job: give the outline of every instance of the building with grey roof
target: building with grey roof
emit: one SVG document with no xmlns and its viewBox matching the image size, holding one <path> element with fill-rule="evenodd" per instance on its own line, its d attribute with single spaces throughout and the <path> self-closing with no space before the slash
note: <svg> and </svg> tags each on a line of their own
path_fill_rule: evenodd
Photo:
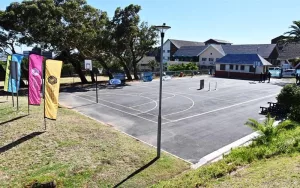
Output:
<svg viewBox="0 0 300 188">
<path fill-rule="evenodd" d="M 164 43 L 163 48 L 163 61 L 166 62 L 172 60 L 172 58 L 176 51 L 181 48 L 187 46 L 202 46 L 206 45 L 202 42 L 190 41 L 183 40 L 169 39 Z"/>
<path fill-rule="evenodd" d="M 205 68 L 214 68 L 215 62 L 219 59 L 223 57 L 227 54 L 258 54 L 265 59 L 271 63 L 275 65 L 277 64 L 278 52 L 275 44 L 258 44 L 236 45 L 218 45 L 212 44 L 205 46 L 195 46 L 183 47 L 178 50 L 174 55 L 174 59 L 178 59 L 180 61 L 188 61 L 199 62 L 198 66 Z"/>
<path fill-rule="evenodd" d="M 224 45 L 231 45 L 232 43 L 228 41 L 224 40 L 216 39 L 210 39 L 204 42 L 206 46 L 207 45 L 213 44 Z"/>
</svg>

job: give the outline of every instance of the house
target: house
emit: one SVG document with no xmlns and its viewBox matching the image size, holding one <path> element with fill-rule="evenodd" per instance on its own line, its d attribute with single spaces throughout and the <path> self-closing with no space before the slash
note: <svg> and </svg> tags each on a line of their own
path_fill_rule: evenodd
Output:
<svg viewBox="0 0 300 188">
<path fill-rule="evenodd" d="M 207 46 L 192 46 L 188 47 L 188 46 L 180 48 L 174 55 L 174 58 L 183 61 L 192 61 L 198 60 L 198 66 L 205 69 L 209 68 L 210 69 L 215 69 L 215 62 L 219 59 L 223 57 L 227 54 L 258 54 L 274 65 L 277 65 L 278 52 L 275 44 L 258 44 L 236 45 L 221 45 L 211 44 Z"/>
<path fill-rule="evenodd" d="M 153 71 L 152 67 L 149 64 L 149 62 L 154 60 L 155 62 L 156 60 L 157 59 L 153 56 L 147 56 L 143 57 L 138 63 L 137 66 L 139 71 L 144 72 Z M 154 66 L 154 71 L 159 71 L 159 62 L 155 68 Z"/>
<path fill-rule="evenodd" d="M 278 58 L 279 64 L 282 68 L 283 69 L 289 69 L 297 65 L 293 65 L 293 64 L 289 62 L 295 59 L 299 59 L 300 57 L 300 43 L 287 43 L 285 44 L 278 44 L 277 46 L 279 55 Z"/>
<path fill-rule="evenodd" d="M 224 45 L 229 45 L 233 44 L 229 42 L 229 41 L 217 39 L 210 39 L 204 42 L 206 46 L 207 45 L 213 44 Z"/>
<path fill-rule="evenodd" d="M 206 45 L 202 42 L 189 41 L 181 40 L 169 39 L 164 43 L 163 48 L 163 58 L 164 62 L 171 61 L 169 60 L 174 60 L 173 57 L 173 56 L 177 50 L 184 46 L 202 46 Z"/>
<path fill-rule="evenodd" d="M 195 62 L 199 62 L 199 55 L 198 57 L 199 52 L 203 51 L 208 46 L 184 46 L 177 50 L 173 56 L 174 60 L 177 61 Z"/>
<path fill-rule="evenodd" d="M 216 67 L 215 76 L 218 77 L 234 78 L 253 79 L 259 79 L 261 73 L 267 72 L 269 66 L 273 65 L 264 58 L 258 54 L 254 53 L 256 54 L 228 54 L 221 58 L 216 61 Z"/>
<path fill-rule="evenodd" d="M 292 43 L 287 43 L 282 40 L 287 38 L 286 37 L 282 35 L 272 39 L 271 42 L 272 44 L 276 44 L 277 45 L 278 53 L 279 53 L 278 60 L 278 66 L 279 66 L 283 69 L 288 69 L 292 68 L 297 65 L 292 63 L 291 64 L 292 60 L 300 58 L 300 43 L 290 42 Z"/>
</svg>

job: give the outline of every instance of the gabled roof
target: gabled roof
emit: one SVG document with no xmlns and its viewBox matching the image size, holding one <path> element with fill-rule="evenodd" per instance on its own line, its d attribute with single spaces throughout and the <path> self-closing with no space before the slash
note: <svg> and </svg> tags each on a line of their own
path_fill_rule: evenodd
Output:
<svg viewBox="0 0 300 188">
<path fill-rule="evenodd" d="M 259 66 L 273 65 L 270 63 L 262 57 L 260 55 L 256 54 L 227 54 L 227 55 L 223 57 L 216 61 L 217 64 L 233 64 L 250 65 L 254 65 L 255 62 L 259 62 Z"/>
<path fill-rule="evenodd" d="M 268 58 L 276 47 L 276 44 L 249 44 L 245 45 L 222 45 L 223 51 L 224 49 L 225 54 L 258 54 L 264 58 Z"/>
<path fill-rule="evenodd" d="M 174 44 L 177 48 L 179 48 L 183 46 L 203 46 L 206 45 L 202 42 L 190 41 L 181 40 L 171 39 L 167 39 Z"/>
<path fill-rule="evenodd" d="M 229 54 L 255 54 L 257 53 L 264 58 L 268 58 L 276 47 L 276 45 L 274 44 L 257 44 L 237 45 L 225 45 L 209 44 L 211 45 L 201 46 L 187 46 L 179 48 L 174 55 L 175 56 L 198 56 L 202 54 L 205 50 L 211 47 L 215 48 L 217 50 L 222 54 L 224 55 Z M 300 51 L 300 44 L 299 46 L 299 53 Z"/>
<path fill-rule="evenodd" d="M 206 48 L 208 47 L 206 46 L 184 46 L 180 48 L 175 52 L 174 56 L 180 57 L 179 56 L 191 57 L 198 56 L 199 52 L 201 52 Z"/>
<path fill-rule="evenodd" d="M 150 62 L 148 61 L 155 60 L 156 60 L 154 56 L 145 56 L 137 63 L 140 64 L 147 64 Z"/>
<path fill-rule="evenodd" d="M 280 60 L 284 60 L 300 58 L 300 43 L 289 43 L 285 44 L 281 45 L 283 46 L 278 46 L 279 57 L 277 58 Z"/>
<path fill-rule="evenodd" d="M 221 43 L 232 44 L 231 42 L 225 40 L 215 39 L 210 39 L 204 42 L 205 43 L 206 43 L 211 40 L 217 43 Z"/>
</svg>

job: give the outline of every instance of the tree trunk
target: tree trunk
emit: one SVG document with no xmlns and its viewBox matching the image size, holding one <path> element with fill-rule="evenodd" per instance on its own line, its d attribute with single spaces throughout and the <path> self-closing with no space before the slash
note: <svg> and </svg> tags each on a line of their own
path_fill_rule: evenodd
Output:
<svg viewBox="0 0 300 188">
<path fill-rule="evenodd" d="M 113 76 L 110 70 L 110 69 L 102 58 L 97 58 L 97 59 L 100 63 L 103 68 L 104 69 L 105 69 L 107 74 L 109 77 L 109 79 L 113 79 Z"/>
<path fill-rule="evenodd" d="M 138 71 L 136 63 L 133 67 L 134 74 L 134 78 L 135 80 L 139 80 Z"/>
<path fill-rule="evenodd" d="M 92 83 L 95 83 L 96 82 L 94 72 L 92 71 L 90 71 L 90 75 L 91 77 Z"/>
<path fill-rule="evenodd" d="M 126 65 L 122 67 L 124 67 L 124 70 L 128 80 L 131 81 L 133 80 L 131 75 L 130 71 Z"/>
<path fill-rule="evenodd" d="M 76 72 L 80 78 L 82 84 L 84 84 L 88 83 L 88 82 L 85 76 L 82 71 L 81 67 L 79 66 L 81 65 L 75 62 L 72 62 L 73 67 L 74 67 Z"/>
</svg>

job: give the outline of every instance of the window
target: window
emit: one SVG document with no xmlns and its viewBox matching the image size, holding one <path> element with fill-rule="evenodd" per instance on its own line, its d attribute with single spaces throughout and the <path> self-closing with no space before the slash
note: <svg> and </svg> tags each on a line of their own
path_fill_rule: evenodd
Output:
<svg viewBox="0 0 300 188">
<path fill-rule="evenodd" d="M 170 60 L 170 57 L 168 57 L 168 60 Z"/>
<path fill-rule="evenodd" d="M 248 66 L 251 68 L 249 68 L 249 72 L 254 72 L 255 70 L 256 69 L 252 66 Z"/>
<path fill-rule="evenodd" d="M 165 50 L 163 50 L 163 53 L 165 53 Z"/>
<path fill-rule="evenodd" d="M 230 66 L 230 70 L 233 70 L 233 67 L 235 66 L 231 65 Z"/>
<path fill-rule="evenodd" d="M 224 64 L 220 64 L 220 70 L 225 70 L 226 69 L 226 65 Z"/>
<path fill-rule="evenodd" d="M 237 64 L 235 70 L 239 70 L 239 66 Z"/>
<path fill-rule="evenodd" d="M 242 70 L 245 70 L 245 66 L 243 65 L 242 64 L 240 69 Z"/>
<path fill-rule="evenodd" d="M 202 61 L 207 61 L 207 58 L 202 58 Z"/>
<path fill-rule="evenodd" d="M 212 53 L 209 54 L 212 55 Z"/>
<path fill-rule="evenodd" d="M 167 50 L 168 53 L 170 53 L 170 50 Z"/>
<path fill-rule="evenodd" d="M 209 61 L 214 61 L 214 58 L 209 58 Z"/>
</svg>

